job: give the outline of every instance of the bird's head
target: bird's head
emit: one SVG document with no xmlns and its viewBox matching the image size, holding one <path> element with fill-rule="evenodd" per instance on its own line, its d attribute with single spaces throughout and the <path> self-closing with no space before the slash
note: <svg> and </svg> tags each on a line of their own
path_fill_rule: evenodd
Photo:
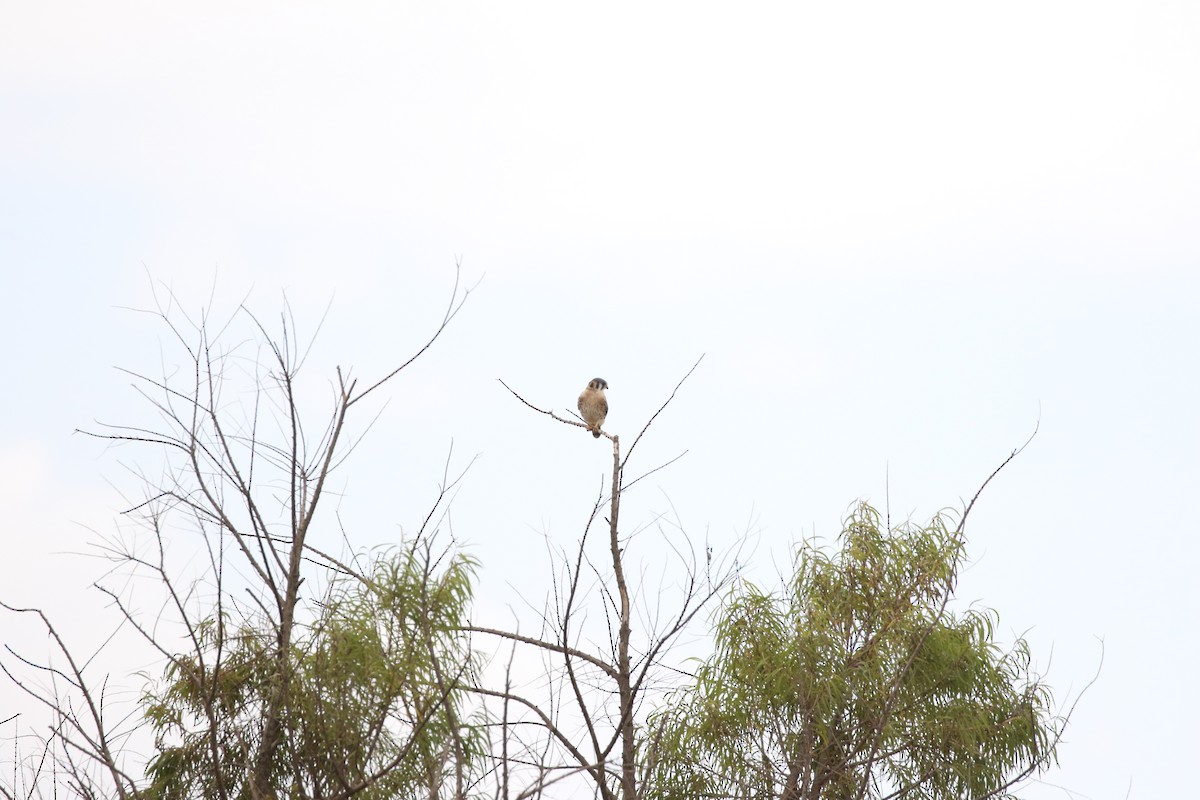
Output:
<svg viewBox="0 0 1200 800">
<path fill-rule="evenodd" d="M 604 390 L 608 388 L 607 382 L 601 378 L 595 378 L 589 382 L 588 387 L 589 389 L 598 390 Z"/>
</svg>

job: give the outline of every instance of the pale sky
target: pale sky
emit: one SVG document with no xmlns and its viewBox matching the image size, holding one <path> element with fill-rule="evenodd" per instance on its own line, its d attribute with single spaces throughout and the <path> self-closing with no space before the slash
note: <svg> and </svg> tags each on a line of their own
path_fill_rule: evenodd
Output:
<svg viewBox="0 0 1200 800">
<path fill-rule="evenodd" d="M 206 4 L 202 17 L 162 3 L 8 3 L 0 7 L 0 367 L 0 492 L 4 515 L 0 599 L 49 608 L 84 638 L 112 620 L 89 585 L 104 565 L 73 555 L 112 530 L 122 491 L 138 493 L 126 466 L 156 467 L 152 452 L 108 449 L 71 431 L 101 422 L 139 422 L 147 411 L 116 366 L 157 374 L 179 362 L 161 326 L 125 308 L 150 306 L 150 281 L 171 286 L 185 309 L 229 317 L 243 297 L 260 316 L 275 320 L 286 296 L 309 334 L 333 300 L 309 370 L 318 399 L 337 364 L 377 377 L 413 352 L 437 323 L 460 257 L 465 281 L 480 284 L 442 341 L 386 391 L 384 415 L 340 476 L 341 512 L 356 547 L 393 541 L 423 520 L 451 441 L 462 464 L 479 453 L 454 506 L 454 534 L 481 562 L 478 613 L 503 620 L 521 585 L 536 605 L 545 591 L 545 537 L 567 548 L 576 540 L 610 456 L 604 443 L 536 416 L 510 398 L 495 378 L 562 412 L 595 375 L 610 383 L 608 430 L 632 437 L 701 353 L 705 360 L 639 450 L 644 470 L 688 449 L 688 456 L 634 490 L 622 511 L 631 526 L 673 507 L 692 535 L 726 545 L 748 531 L 756 543 L 753 567 L 768 577 L 800 536 L 831 536 L 859 497 L 918 520 L 962 501 L 1040 423 L 1039 435 L 983 496 L 967 532 L 972 560 L 958 596 L 999 610 L 1002 636 L 1025 633 L 1061 704 L 1072 702 L 1106 655 L 1098 682 L 1080 701 L 1054 769 L 1026 791 L 1028 798 L 1162 798 L 1188 794 L 1199 706 L 1195 628 L 1200 380 L 1200 5 L 1131 2 L 743 4 L 311 3 Z M 44 640 L 5 620 L 3 640 L 39 652 Z M 16 695 L 0 685 L 0 719 Z"/>
</svg>

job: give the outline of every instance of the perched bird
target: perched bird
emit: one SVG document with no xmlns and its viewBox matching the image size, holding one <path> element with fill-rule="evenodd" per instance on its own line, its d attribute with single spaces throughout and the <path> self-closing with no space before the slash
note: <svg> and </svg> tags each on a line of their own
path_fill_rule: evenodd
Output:
<svg viewBox="0 0 1200 800">
<path fill-rule="evenodd" d="M 595 378 L 589 382 L 585 389 L 578 398 L 577 407 L 584 421 L 595 438 L 599 438 L 601 434 L 601 427 L 605 420 L 608 410 L 608 404 L 604 391 L 609 386 L 603 378 Z"/>
</svg>

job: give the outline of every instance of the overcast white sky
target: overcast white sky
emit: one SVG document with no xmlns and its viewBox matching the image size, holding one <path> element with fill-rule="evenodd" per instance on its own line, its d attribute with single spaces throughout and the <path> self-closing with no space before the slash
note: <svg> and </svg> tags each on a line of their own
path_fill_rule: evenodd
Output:
<svg viewBox="0 0 1200 800">
<path fill-rule="evenodd" d="M 1199 710 L 1196 581 L 1200 386 L 1200 5 L 1144 2 L 627 4 L 363 3 L 207 4 L 201 16 L 166 3 L 7 3 L 0 7 L 0 421 L 1 598 L 53 609 L 84 634 L 108 618 L 88 586 L 101 567 L 72 555 L 110 527 L 137 451 L 108 451 L 71 430 L 145 414 L 116 365 L 152 373 L 174 362 L 161 328 L 120 306 L 149 307 L 149 276 L 172 287 L 186 308 L 230 315 L 241 299 L 272 319 L 286 294 L 308 332 L 333 300 L 309 375 L 319 393 L 336 363 L 374 377 L 409 354 L 436 325 L 460 256 L 466 281 L 484 279 L 437 348 L 389 389 L 385 415 L 341 476 L 341 509 L 359 546 L 391 541 L 423 519 L 451 440 L 463 462 L 480 453 L 457 501 L 453 532 L 481 559 L 480 614 L 505 615 L 515 585 L 542 587 L 544 539 L 572 544 L 609 458 L 604 444 L 527 412 L 495 382 L 501 376 L 535 402 L 566 410 L 591 376 L 609 380 L 611 431 L 632 435 L 702 352 L 708 355 L 644 447 L 642 467 L 691 451 L 633 493 L 622 511 L 631 524 L 674 506 L 690 532 L 725 544 L 749 529 L 765 575 L 801 535 L 832 535 L 856 498 L 884 504 L 889 472 L 892 515 L 920 519 L 967 496 L 1040 420 L 1040 434 L 988 491 L 973 515 L 961 596 L 998 609 L 1004 635 L 1025 631 L 1060 700 L 1072 701 L 1108 650 L 1099 681 L 1080 703 L 1055 770 L 1028 791 L 1029 798 L 1162 798 L 1188 794 Z M 6 621 L 4 641 L 44 648 Z M 0 716 L 15 696 L 0 686 Z"/>
</svg>

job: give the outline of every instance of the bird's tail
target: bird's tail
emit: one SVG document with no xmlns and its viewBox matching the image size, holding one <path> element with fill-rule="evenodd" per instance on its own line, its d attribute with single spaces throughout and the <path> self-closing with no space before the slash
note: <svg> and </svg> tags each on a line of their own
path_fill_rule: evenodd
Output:
<svg viewBox="0 0 1200 800">
<path fill-rule="evenodd" d="M 592 431 L 593 436 L 597 439 L 601 437 L 601 433 L 599 429 L 597 429 Z"/>
</svg>

